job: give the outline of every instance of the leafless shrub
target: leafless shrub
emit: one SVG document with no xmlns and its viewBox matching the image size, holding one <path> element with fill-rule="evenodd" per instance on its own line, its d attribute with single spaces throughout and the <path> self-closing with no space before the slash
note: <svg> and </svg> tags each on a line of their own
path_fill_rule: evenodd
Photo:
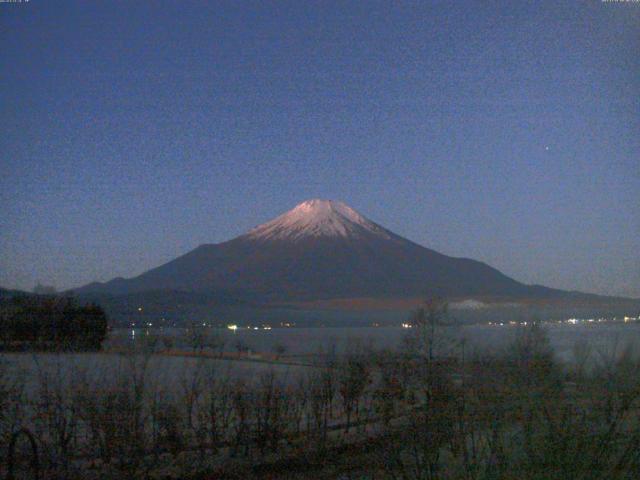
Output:
<svg viewBox="0 0 640 480">
<path fill-rule="evenodd" d="M 287 417 L 285 413 L 288 404 L 284 387 L 281 381 L 277 379 L 274 372 L 270 371 L 260 376 L 254 391 L 254 401 L 252 410 L 253 416 L 254 435 L 253 436 L 260 454 L 264 455 L 266 449 L 277 450 L 280 442 L 284 439 L 287 426 Z"/>
<path fill-rule="evenodd" d="M 24 373 L 17 371 L 0 355 L 0 458 L 6 458 L 7 454 L 6 448 L 9 445 L 12 434 L 17 431 L 24 422 L 25 413 L 24 402 Z"/>
<path fill-rule="evenodd" d="M 388 427 L 391 421 L 398 413 L 406 393 L 406 378 L 403 371 L 401 357 L 394 352 L 386 351 L 376 355 L 374 359 L 377 378 L 372 395 L 373 395 L 373 407 L 376 413 L 382 420 L 384 427 Z"/>
<path fill-rule="evenodd" d="M 231 383 L 228 372 L 220 372 L 216 369 L 212 367 L 206 371 L 205 378 L 205 392 L 202 404 L 202 408 L 199 409 L 199 422 L 210 448 L 214 452 L 229 439 L 233 409 L 233 386 Z"/>
<path fill-rule="evenodd" d="M 63 365 L 60 357 L 56 357 L 45 365 L 37 364 L 37 390 L 34 407 L 34 427 L 36 436 L 44 447 L 41 452 L 47 457 L 43 459 L 49 469 L 60 474 L 68 472 L 72 456 L 77 447 L 79 423 L 78 401 L 70 394 L 71 386 L 84 383 L 83 373 L 73 364 L 69 367 Z"/>
<path fill-rule="evenodd" d="M 370 381 L 370 357 L 366 351 L 354 351 L 346 354 L 337 365 L 337 377 L 338 389 L 346 422 L 345 431 L 347 434 L 351 426 L 352 416 L 358 417 L 360 404 Z"/>
</svg>

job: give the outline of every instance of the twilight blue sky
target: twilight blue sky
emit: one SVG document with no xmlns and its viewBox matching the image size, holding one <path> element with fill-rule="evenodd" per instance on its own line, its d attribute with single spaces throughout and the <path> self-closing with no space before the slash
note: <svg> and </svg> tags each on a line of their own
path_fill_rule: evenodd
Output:
<svg viewBox="0 0 640 480">
<path fill-rule="evenodd" d="M 586 1 L 486 2 L 335 2 L 53 1 L 33 0 L 21 4 L 0 3 L 0 155 L 0 286 L 30 289 L 37 281 L 65 289 L 92 281 L 139 274 L 199 245 L 229 239 L 311 197 L 340 199 L 375 221 L 408 238 L 443 253 L 480 259 L 523 282 L 601 293 L 640 296 L 640 5 Z"/>
</svg>

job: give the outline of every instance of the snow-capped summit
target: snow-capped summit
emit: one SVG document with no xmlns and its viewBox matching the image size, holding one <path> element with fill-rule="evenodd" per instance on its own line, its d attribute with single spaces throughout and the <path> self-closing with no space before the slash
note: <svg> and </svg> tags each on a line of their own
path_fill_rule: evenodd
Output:
<svg viewBox="0 0 640 480">
<path fill-rule="evenodd" d="M 277 239 L 286 240 L 296 240 L 306 237 L 347 237 L 352 236 L 356 237 L 366 234 L 372 234 L 389 239 L 389 233 L 383 228 L 366 218 L 350 207 L 341 202 L 328 200 L 312 199 L 304 202 L 276 218 L 251 230 L 248 234 L 249 238 L 258 239 L 273 240 Z"/>
</svg>

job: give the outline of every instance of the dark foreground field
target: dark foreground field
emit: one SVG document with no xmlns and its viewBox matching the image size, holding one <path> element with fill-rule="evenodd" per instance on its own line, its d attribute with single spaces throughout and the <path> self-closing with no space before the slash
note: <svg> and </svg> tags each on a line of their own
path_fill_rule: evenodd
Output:
<svg viewBox="0 0 640 480">
<path fill-rule="evenodd" d="M 571 365 L 555 360 L 545 330 L 538 325 L 518 328 L 510 343 L 494 353 L 472 353 L 466 343 L 450 336 L 427 316 L 415 324 L 399 348 L 378 351 L 354 339 L 339 353 L 328 347 L 303 360 L 278 353 L 251 358 L 246 353 L 221 359 L 221 353 L 205 349 L 206 342 L 194 342 L 189 352 L 149 339 L 115 353 L 69 354 L 4 354 L 0 368 L 0 478 L 87 479 L 149 478 L 166 479 L 328 478 L 475 479 L 610 479 L 637 478 L 640 473 L 640 390 L 639 361 L 632 351 L 598 351 L 581 341 L 575 345 Z"/>
</svg>

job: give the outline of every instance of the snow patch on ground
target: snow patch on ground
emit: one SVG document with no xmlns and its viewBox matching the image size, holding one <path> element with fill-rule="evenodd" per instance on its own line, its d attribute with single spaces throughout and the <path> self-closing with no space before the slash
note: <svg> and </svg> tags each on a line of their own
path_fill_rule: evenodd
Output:
<svg viewBox="0 0 640 480">
<path fill-rule="evenodd" d="M 486 303 L 478 300 L 472 299 L 467 299 L 457 302 L 453 302 L 449 305 L 451 309 L 468 310 L 476 310 L 488 308 L 494 308 L 498 307 L 505 308 L 513 308 L 522 306 L 521 304 L 513 302 L 493 303 Z"/>
<path fill-rule="evenodd" d="M 459 302 L 455 302 L 450 304 L 450 308 L 455 309 L 467 310 L 468 309 L 472 310 L 486 308 L 490 305 L 483 302 L 476 300 L 471 299 L 467 299 Z"/>
</svg>

